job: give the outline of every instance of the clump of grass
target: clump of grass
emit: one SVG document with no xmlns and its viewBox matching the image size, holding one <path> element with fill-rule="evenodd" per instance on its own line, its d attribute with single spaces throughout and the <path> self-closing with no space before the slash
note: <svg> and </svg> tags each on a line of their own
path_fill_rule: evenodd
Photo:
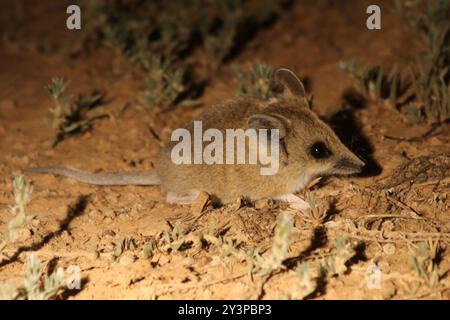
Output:
<svg viewBox="0 0 450 320">
<path fill-rule="evenodd" d="M 395 67 L 388 71 L 379 66 L 366 66 L 358 69 L 353 62 L 340 62 L 340 68 L 355 79 L 360 90 L 371 98 L 386 100 L 392 105 L 402 110 L 415 121 L 420 122 L 427 120 L 433 122 L 442 123 L 450 120 L 450 2 L 446 0 L 439 0 L 427 1 L 425 5 L 423 1 L 410 1 L 396 0 L 397 11 L 422 39 L 424 49 L 417 59 L 411 63 L 405 70 L 399 70 Z"/>
<path fill-rule="evenodd" d="M 308 192 L 307 195 L 307 201 L 310 207 L 310 209 L 306 214 L 306 219 L 311 223 L 314 228 L 323 224 L 327 218 L 327 212 L 323 205 L 317 203 L 315 195 L 313 192 Z"/>
<path fill-rule="evenodd" d="M 96 18 L 98 22 L 93 29 L 104 44 L 133 61 L 139 60 L 143 54 L 146 55 L 152 52 L 162 56 L 171 61 L 178 59 L 180 54 L 187 50 L 190 44 L 194 29 L 194 22 L 189 19 L 188 12 L 188 7 L 193 5 L 189 1 L 184 4 L 180 2 L 176 5 L 173 3 L 163 2 L 130 1 L 124 2 L 114 1 L 116 2 L 103 2 L 91 8 L 92 14 L 91 20 Z M 141 45 L 145 42 L 145 46 Z"/>
<path fill-rule="evenodd" d="M 424 6 L 422 1 L 408 2 L 396 0 L 396 4 L 397 10 L 404 19 L 422 38 L 425 49 L 424 51 L 411 66 L 411 80 L 414 91 L 414 102 L 406 107 L 414 115 L 418 115 L 418 121 L 426 117 L 441 122 L 446 121 L 450 116 L 450 6 L 450 2 L 443 0 L 439 0 L 427 1 Z"/>
<path fill-rule="evenodd" d="M 270 67 L 262 63 L 257 62 L 249 69 L 245 71 L 236 66 L 232 66 L 232 71 L 236 79 L 237 83 L 236 94 L 239 96 L 250 96 L 259 98 L 264 99 L 268 99 L 275 95 L 272 86 L 274 70 Z"/>
<path fill-rule="evenodd" d="M 109 47 L 139 66 L 144 71 L 147 85 L 144 93 L 146 104 L 151 107 L 163 107 L 172 106 L 198 93 L 196 90 L 186 90 L 194 88 L 200 83 L 204 83 L 206 79 L 196 80 L 200 78 L 207 78 L 209 74 L 222 65 L 236 50 L 244 45 L 257 30 L 273 18 L 281 7 L 281 3 L 276 0 L 251 1 L 237 0 L 212 1 L 206 0 L 170 1 L 146 1 L 132 0 L 130 1 L 111 1 L 91 6 L 87 8 L 91 37 Z M 192 65 L 206 67 L 193 75 L 187 75 L 187 70 L 193 70 Z"/>
<path fill-rule="evenodd" d="M 242 45 L 249 36 L 250 30 L 255 30 L 263 25 L 273 17 L 278 8 L 279 4 L 274 0 L 267 0 L 255 2 L 240 0 L 225 0 L 216 3 L 214 6 L 202 6 L 199 17 L 198 24 L 203 44 L 203 48 L 207 58 L 209 66 L 213 69 L 217 69 L 232 53 L 238 45 Z"/>
<path fill-rule="evenodd" d="M 174 226 L 171 227 L 171 231 L 164 231 L 160 240 L 158 246 L 169 249 L 172 251 L 176 251 L 181 250 L 184 246 L 188 246 L 190 240 L 187 236 L 188 232 L 182 228 L 179 222 L 176 222 Z"/>
<path fill-rule="evenodd" d="M 249 267 L 249 271 L 252 270 L 255 263 L 255 258 L 257 250 L 248 250 L 242 247 L 241 243 L 237 243 L 233 238 L 221 236 L 216 236 L 211 234 L 207 234 L 203 236 L 207 242 L 212 244 L 220 250 L 220 254 L 221 258 L 233 257 L 241 261 L 246 260 Z"/>
<path fill-rule="evenodd" d="M 136 249 L 136 245 L 132 237 L 117 237 L 115 240 L 114 244 L 113 257 L 114 259 L 118 259 L 123 253 L 127 251 Z"/>
<path fill-rule="evenodd" d="M 31 184 L 22 176 L 16 177 L 13 181 L 14 194 L 15 198 L 15 205 L 10 207 L 13 218 L 8 222 L 6 230 L 3 235 L 2 240 L 0 243 L 0 261 L 8 259 L 2 252 L 9 244 L 14 243 L 17 239 L 17 230 L 24 226 L 27 222 L 34 218 L 32 215 L 26 214 L 25 209 L 28 204 L 31 200 L 32 188 Z"/>
<path fill-rule="evenodd" d="M 54 102 L 54 107 L 49 109 L 53 116 L 52 122 L 51 124 L 53 129 L 59 128 L 60 123 L 64 118 L 70 103 L 72 96 L 66 96 L 65 93 L 71 81 L 67 81 L 63 78 L 54 77 L 47 87 L 47 90 Z"/>
<path fill-rule="evenodd" d="M 271 250 L 265 255 L 261 255 L 259 248 L 246 248 L 232 238 L 224 236 L 219 236 L 209 233 L 202 235 L 202 242 L 210 244 L 219 249 L 222 260 L 230 257 L 247 263 L 249 273 L 265 276 L 269 275 L 272 271 L 285 268 L 282 262 L 286 259 L 290 243 L 290 236 L 292 232 L 293 225 L 291 219 L 286 213 L 282 213 L 278 218 Z"/>
<path fill-rule="evenodd" d="M 44 267 L 39 260 L 35 253 L 31 253 L 28 257 L 27 262 L 27 268 L 21 286 L 16 287 L 10 280 L 0 284 L 0 299 L 20 299 L 37 300 L 50 299 L 56 297 L 63 287 L 64 283 L 64 273 L 61 267 L 49 275 L 44 275 Z M 14 218 L 9 221 L 0 246 L 0 262 L 9 259 L 3 254 L 3 250 L 9 245 L 13 243 L 17 240 L 17 231 L 34 217 L 26 213 L 26 207 L 31 200 L 32 190 L 32 186 L 24 177 L 20 176 L 15 178 L 13 182 L 15 202 L 10 208 Z"/>
<path fill-rule="evenodd" d="M 26 270 L 21 287 L 17 287 L 11 282 L 8 281 L 0 286 L 0 299 L 13 300 L 19 299 L 34 300 L 46 300 L 54 298 L 63 290 L 65 282 L 63 269 L 59 268 L 49 275 L 44 275 L 44 267 L 35 253 L 31 253 L 28 257 Z"/>
<path fill-rule="evenodd" d="M 145 258 L 148 259 L 152 258 L 154 255 L 154 254 L 156 247 L 156 243 L 154 240 L 150 240 L 152 241 L 149 241 L 144 245 L 143 252 Z"/>
<path fill-rule="evenodd" d="M 187 18 L 183 15 L 173 16 L 170 14 L 164 14 L 160 17 L 158 17 L 153 32 L 158 34 L 157 39 L 153 38 L 153 41 L 147 40 L 149 38 L 144 38 L 145 43 L 141 38 L 137 38 L 136 50 L 131 52 L 131 60 L 135 59 L 138 56 L 149 53 L 155 53 L 160 56 L 165 58 L 170 64 L 176 63 L 188 48 L 193 36 L 191 27 L 187 21 Z M 142 45 L 144 43 L 144 48 Z"/>
<path fill-rule="evenodd" d="M 358 89 L 366 96 L 373 100 L 380 101 L 393 107 L 398 108 L 401 102 L 401 100 L 410 85 L 405 75 L 400 72 L 398 68 L 394 66 L 390 71 L 380 66 L 358 66 L 354 60 L 349 61 L 342 61 L 338 64 L 340 71 L 348 75 L 353 78 Z"/>
<path fill-rule="evenodd" d="M 132 1 L 126 4 L 118 4 L 104 3 L 98 6 L 97 10 L 102 18 L 102 22 L 98 25 L 98 30 L 105 44 L 111 47 L 129 59 L 132 63 L 136 63 L 145 74 L 146 82 L 146 88 L 143 93 L 144 105 L 151 108 L 159 108 L 164 109 L 175 104 L 180 96 L 186 89 L 184 68 L 180 62 L 180 55 L 187 50 L 192 39 L 192 26 L 190 26 L 186 17 L 186 11 L 182 10 L 175 11 L 169 4 Z"/>
<path fill-rule="evenodd" d="M 206 0 L 190 0 L 186 1 L 154 2 L 137 1 L 117 2 L 105 2 L 90 8 L 92 19 L 96 18 L 98 22 L 93 29 L 104 43 L 129 57 L 133 57 L 138 52 L 137 48 L 140 39 L 149 39 L 148 49 L 170 60 L 179 59 L 186 54 L 191 54 L 194 47 L 200 46 L 205 52 L 211 65 L 219 66 L 236 46 L 239 38 L 260 27 L 274 16 L 280 5 L 276 0 L 253 1 L 235 0 L 228 0 L 213 2 Z"/>
<path fill-rule="evenodd" d="M 52 147 L 56 146 L 61 141 L 67 136 L 88 131 L 92 126 L 92 122 L 97 119 L 104 115 L 89 116 L 88 113 L 102 102 L 102 95 L 97 93 L 87 96 L 80 95 L 76 100 L 73 96 L 67 95 L 66 92 L 70 82 L 62 78 L 55 77 L 46 88 L 54 103 L 54 107 L 49 109 L 49 110 L 52 115 L 50 126 L 56 131 L 56 136 L 52 143 Z"/>
<path fill-rule="evenodd" d="M 217 69 L 227 57 L 235 45 L 235 42 L 239 26 L 244 18 L 244 3 L 240 0 L 226 0 L 217 3 L 219 11 L 222 12 L 220 19 L 220 28 L 215 28 L 214 23 L 215 16 L 211 20 L 209 13 L 205 10 L 202 11 L 199 19 L 199 27 L 203 41 L 203 47 L 210 67 Z"/>
<path fill-rule="evenodd" d="M 199 244 L 203 248 L 210 249 L 214 248 L 214 249 L 218 250 L 220 256 L 220 260 L 224 261 L 228 259 L 238 260 L 240 262 L 246 262 L 248 267 L 248 272 L 251 273 L 254 269 L 256 262 L 256 256 L 258 256 L 258 249 L 246 248 L 242 242 L 238 242 L 237 240 L 223 234 L 226 225 L 221 225 L 223 226 L 217 228 L 215 225 L 211 225 L 206 232 L 202 234 Z"/>
<path fill-rule="evenodd" d="M 424 282 L 427 285 L 432 288 L 436 287 L 439 283 L 440 279 L 447 273 L 438 266 L 438 262 L 441 251 L 438 241 L 428 241 L 428 243 L 423 242 L 419 243 L 417 250 L 411 251 L 410 256 L 410 264 L 413 269 L 417 274 Z"/>
<path fill-rule="evenodd" d="M 183 83 L 184 71 L 181 69 L 176 69 L 172 70 L 171 66 L 160 57 L 154 56 L 150 62 L 145 61 L 145 71 L 147 74 L 147 87 L 144 93 L 145 105 L 149 107 L 167 108 L 175 103 L 179 97 L 184 92 L 185 88 Z"/>
</svg>

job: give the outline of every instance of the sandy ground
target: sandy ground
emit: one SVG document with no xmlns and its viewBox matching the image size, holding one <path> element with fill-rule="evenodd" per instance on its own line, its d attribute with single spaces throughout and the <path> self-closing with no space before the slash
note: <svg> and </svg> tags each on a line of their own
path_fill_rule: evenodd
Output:
<svg viewBox="0 0 450 320">
<path fill-rule="evenodd" d="M 364 28 L 368 1 L 305 1 L 284 12 L 272 26 L 260 31 L 236 57 L 216 73 L 201 97 L 201 108 L 180 107 L 158 116 L 139 106 L 137 97 L 142 87 L 142 81 L 120 66 L 125 63 L 107 49 L 97 49 L 71 57 L 64 53 L 65 41 L 73 41 L 78 35 L 63 28 L 66 15 L 63 1 L 47 1 L 38 6 L 30 6 L 25 17 L 20 18 L 20 6 L 11 5 L 9 12 L 18 12 L 18 18 L 11 20 L 7 9 L 1 12 L 1 29 L 14 39 L 0 48 L 0 229 L 12 217 L 8 206 L 13 204 L 12 179 L 25 168 L 36 165 L 59 164 L 92 171 L 132 171 L 151 169 L 159 146 L 148 130 L 149 120 L 165 142 L 171 130 L 190 120 L 213 104 L 232 96 L 235 86 L 229 66 L 232 62 L 245 67 L 257 59 L 275 67 L 288 67 L 307 78 L 314 97 L 314 110 L 330 122 L 348 145 L 369 163 L 366 173 L 356 177 L 327 179 L 314 187 L 317 201 L 328 209 L 329 217 L 323 226 L 315 227 L 299 213 L 289 212 L 294 221 L 286 268 L 273 273 L 269 278 L 247 273 L 248 259 L 227 255 L 221 244 L 203 243 L 203 236 L 209 232 L 231 240 L 240 248 L 270 252 L 277 216 L 287 208 L 281 203 L 264 203 L 256 206 L 236 204 L 200 212 L 187 207 L 166 204 L 157 187 L 96 187 L 49 175 L 27 175 L 34 185 L 33 198 L 26 211 L 36 216 L 22 231 L 19 241 L 8 247 L 6 253 L 9 259 L 0 263 L 0 282 L 8 279 L 20 283 L 28 252 L 36 251 L 42 261 L 66 268 L 71 265 L 81 267 L 82 289 L 64 291 L 61 298 L 78 299 L 273 299 L 295 298 L 293 291 L 298 278 L 295 269 L 297 262 L 308 261 L 310 265 L 335 253 L 334 242 L 338 236 L 345 236 L 357 252 L 342 275 L 321 279 L 311 266 L 311 278 L 317 288 L 309 297 L 320 299 L 395 299 L 416 298 L 449 299 L 450 281 L 445 275 L 434 288 L 421 280 L 410 265 L 411 251 L 417 250 L 419 241 L 438 240 L 443 252 L 438 265 L 444 270 L 450 266 L 448 247 L 450 241 L 449 178 L 450 139 L 448 125 L 438 128 L 432 136 L 416 141 L 388 139 L 384 136 L 418 137 L 429 129 L 429 125 L 416 125 L 390 107 L 368 101 L 357 106 L 348 97 L 352 84 L 350 79 L 338 72 L 337 62 L 357 56 L 363 63 L 404 64 L 418 53 L 416 40 L 391 12 L 390 1 L 382 1 L 383 19 L 382 31 L 370 31 Z M 54 132 L 45 124 L 51 102 L 44 88 L 53 76 L 62 76 L 72 80 L 70 92 L 76 93 L 100 90 L 107 95 L 103 108 L 111 117 L 96 121 L 93 130 L 83 135 L 66 139 L 53 149 L 49 146 Z M 158 248 L 148 253 L 149 244 L 156 242 L 177 223 L 188 232 L 186 244 L 179 249 Z M 382 271 L 380 289 L 369 289 L 366 284 L 366 270 L 375 263 Z M 126 242 L 123 252 L 117 252 L 117 242 Z M 55 43 L 55 48 L 42 47 L 43 43 Z"/>
</svg>

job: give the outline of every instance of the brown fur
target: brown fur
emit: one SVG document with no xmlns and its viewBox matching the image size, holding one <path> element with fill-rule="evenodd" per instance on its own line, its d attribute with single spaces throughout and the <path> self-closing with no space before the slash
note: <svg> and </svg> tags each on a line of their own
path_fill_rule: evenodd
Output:
<svg viewBox="0 0 450 320">
<path fill-rule="evenodd" d="M 260 166 L 248 164 L 235 165 L 219 164 L 209 165 L 205 164 L 179 165 L 174 164 L 170 159 L 172 143 L 161 152 L 156 165 L 156 169 L 161 182 L 162 189 L 179 194 L 186 194 L 197 191 L 204 191 L 214 196 L 224 204 L 235 200 L 240 196 L 253 200 L 296 192 L 298 185 L 302 186 L 315 177 L 322 175 L 353 173 L 349 170 L 335 170 L 334 165 L 341 159 L 346 158 L 357 166 L 362 166 L 363 162 L 343 145 L 333 131 L 312 112 L 307 107 L 303 99 L 283 98 L 268 104 L 254 98 L 242 98 L 231 100 L 215 107 L 212 111 L 206 113 L 198 119 L 203 121 L 203 131 L 212 128 L 220 129 L 225 137 L 225 129 L 247 128 L 247 119 L 254 114 L 266 114 L 280 116 L 286 120 L 287 130 L 287 135 L 284 139 L 288 156 L 287 164 L 280 163 L 278 174 L 266 176 L 260 174 Z M 330 158 L 319 161 L 312 158 L 308 153 L 308 147 L 317 141 L 324 141 L 334 155 Z M 192 123 L 186 127 L 192 134 L 194 128 Z"/>
<path fill-rule="evenodd" d="M 214 107 L 197 119 L 202 121 L 203 132 L 211 127 L 220 130 L 225 138 L 225 129 L 246 129 L 250 126 L 257 128 L 274 125 L 282 133 L 279 170 L 275 175 L 261 175 L 260 165 L 250 164 L 174 164 L 171 159 L 171 149 L 178 142 L 172 142 L 166 147 L 162 149 L 156 163 L 156 172 L 144 173 L 141 178 L 137 173 L 120 173 L 97 174 L 60 167 L 33 168 L 29 171 L 44 173 L 43 172 L 65 175 L 87 183 L 104 185 L 113 184 L 131 184 L 150 185 L 161 184 L 162 190 L 171 194 L 177 203 L 184 203 L 192 200 L 178 200 L 187 195 L 192 196 L 202 191 L 206 192 L 222 203 L 228 203 L 241 196 L 253 200 L 268 197 L 272 198 L 293 193 L 307 185 L 309 181 L 317 176 L 335 174 L 349 174 L 359 172 L 364 163 L 342 144 L 334 132 L 309 109 L 309 102 L 302 84 L 292 72 L 286 69 L 278 69 L 274 78 L 285 87 L 284 95 L 274 100 L 266 101 L 254 98 L 239 98 L 230 100 Z M 317 160 L 309 154 L 309 148 L 317 141 L 323 142 L 333 154 L 329 158 Z M 193 121 L 186 128 L 193 134 Z M 204 146 L 210 142 L 204 142 Z"/>
</svg>

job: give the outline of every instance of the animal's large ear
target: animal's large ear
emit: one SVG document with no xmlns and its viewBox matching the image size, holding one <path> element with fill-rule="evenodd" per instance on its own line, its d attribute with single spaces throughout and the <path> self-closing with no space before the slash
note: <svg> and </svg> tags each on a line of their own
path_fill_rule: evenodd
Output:
<svg viewBox="0 0 450 320">
<path fill-rule="evenodd" d="M 295 97 L 302 98 L 306 98 L 306 91 L 303 84 L 299 78 L 291 71 L 288 69 L 282 68 L 275 71 L 275 82 L 283 85 L 284 89 L 289 90 L 289 93 Z"/>
<path fill-rule="evenodd" d="M 289 155 L 287 150 L 286 139 L 282 139 L 287 135 L 290 125 L 289 120 L 280 115 L 270 114 L 256 114 L 249 117 L 248 122 L 248 127 L 256 129 L 279 129 L 280 149 L 280 158 L 283 164 L 287 165 L 288 161 Z"/>
<path fill-rule="evenodd" d="M 279 129 L 279 138 L 281 139 L 286 136 L 289 129 L 289 124 L 288 120 L 283 117 L 270 114 L 257 114 L 250 116 L 247 122 L 250 128 L 259 129 Z"/>
</svg>

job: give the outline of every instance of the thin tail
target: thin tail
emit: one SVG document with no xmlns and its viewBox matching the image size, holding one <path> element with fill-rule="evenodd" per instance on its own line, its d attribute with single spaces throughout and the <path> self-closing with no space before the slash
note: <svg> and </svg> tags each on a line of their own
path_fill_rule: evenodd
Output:
<svg viewBox="0 0 450 320">
<path fill-rule="evenodd" d="M 114 186 L 115 185 L 160 185 L 160 180 L 155 171 L 137 172 L 125 172 L 103 173 L 93 173 L 67 167 L 51 166 L 47 167 L 37 167 L 26 169 L 25 172 L 38 173 L 49 173 L 69 177 L 81 182 L 94 185 Z"/>
</svg>

